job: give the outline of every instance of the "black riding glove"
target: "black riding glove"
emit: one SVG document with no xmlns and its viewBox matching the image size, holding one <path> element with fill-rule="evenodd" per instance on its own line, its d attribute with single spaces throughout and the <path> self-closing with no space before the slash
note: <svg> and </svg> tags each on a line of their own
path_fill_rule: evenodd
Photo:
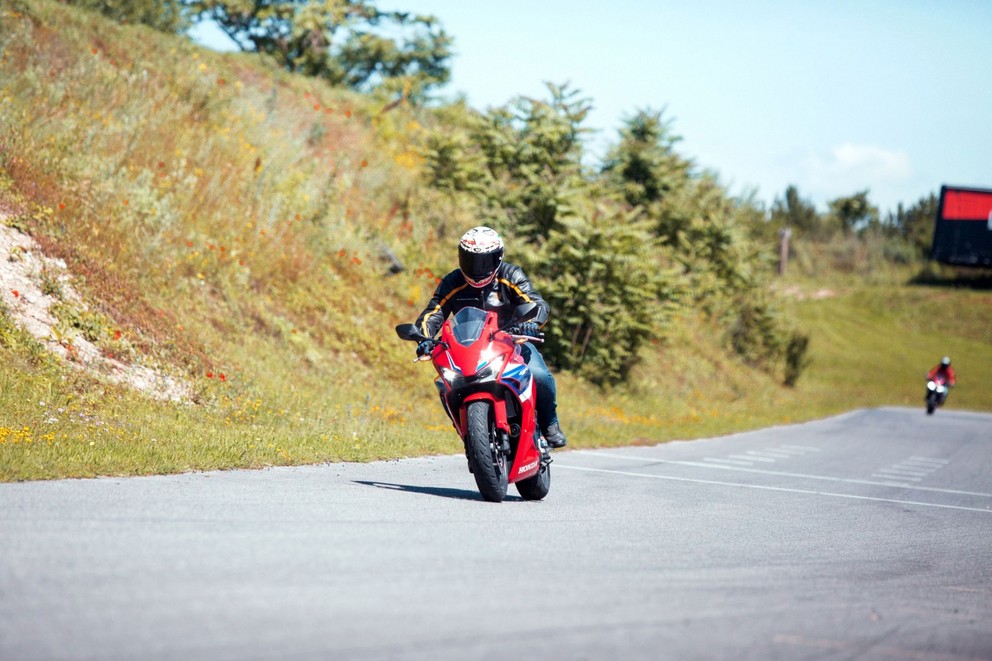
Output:
<svg viewBox="0 0 992 661">
<path fill-rule="evenodd" d="M 433 352 L 433 350 L 437 341 L 430 339 L 422 341 L 418 344 L 416 352 L 418 357 L 430 356 Z"/>
<path fill-rule="evenodd" d="M 511 330 L 511 334 L 532 337 L 539 338 L 541 334 L 536 323 L 532 322 L 524 322 L 514 326 Z"/>
</svg>

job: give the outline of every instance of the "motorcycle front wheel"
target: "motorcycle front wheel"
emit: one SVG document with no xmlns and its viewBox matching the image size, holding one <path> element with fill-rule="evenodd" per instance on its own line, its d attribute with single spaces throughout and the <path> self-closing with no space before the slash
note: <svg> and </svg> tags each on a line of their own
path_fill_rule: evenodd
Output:
<svg viewBox="0 0 992 661">
<path fill-rule="evenodd" d="M 542 465 L 538 473 L 528 478 L 515 482 L 516 486 L 519 493 L 524 500 L 540 500 L 547 496 L 549 492 L 551 483 L 550 469 L 550 465 Z"/>
<path fill-rule="evenodd" d="M 467 418 L 465 444 L 467 453 L 479 491 L 485 500 L 492 502 L 500 502 L 505 498 L 508 485 L 508 475 L 505 456 L 501 451 L 491 404 L 487 401 L 471 401 L 467 407 Z"/>
</svg>

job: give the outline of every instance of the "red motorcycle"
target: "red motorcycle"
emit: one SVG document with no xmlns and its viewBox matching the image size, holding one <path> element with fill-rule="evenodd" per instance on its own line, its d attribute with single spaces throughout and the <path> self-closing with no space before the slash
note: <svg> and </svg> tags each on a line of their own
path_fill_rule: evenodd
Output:
<svg viewBox="0 0 992 661">
<path fill-rule="evenodd" d="M 524 500 L 540 500 L 548 494 L 550 487 L 550 453 L 537 427 L 535 402 L 537 394 L 530 372 L 521 354 L 521 343 L 541 339 L 507 332 L 513 327 L 499 328 L 497 313 L 466 306 L 442 324 L 440 340 L 426 337 L 412 323 L 396 326 L 397 335 L 404 340 L 434 342 L 430 355 L 421 356 L 417 360 L 431 360 L 438 373 L 435 383 L 444 409 L 463 441 L 469 468 L 484 499 L 493 503 L 505 499 L 509 482 L 514 484 Z M 531 319 L 537 312 L 537 307 L 530 303 L 515 310 L 515 324 Z"/>
<path fill-rule="evenodd" d="M 928 377 L 926 399 L 926 411 L 928 415 L 932 415 L 937 408 L 942 406 L 946 400 L 948 392 L 947 377 L 941 374 L 937 374 L 932 378 Z"/>
</svg>

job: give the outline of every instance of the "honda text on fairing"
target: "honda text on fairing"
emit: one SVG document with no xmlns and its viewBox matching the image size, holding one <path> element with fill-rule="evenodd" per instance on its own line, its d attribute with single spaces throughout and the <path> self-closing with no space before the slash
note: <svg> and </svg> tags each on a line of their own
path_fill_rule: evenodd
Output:
<svg viewBox="0 0 992 661">
<path fill-rule="evenodd" d="M 404 340 L 434 343 L 430 353 L 417 360 L 431 360 L 438 374 L 435 383 L 443 407 L 463 441 L 469 468 L 484 499 L 498 503 L 506 497 L 508 484 L 514 483 L 521 497 L 527 500 L 540 500 L 548 494 L 550 487 L 550 454 L 537 426 L 535 405 L 537 394 L 529 369 L 521 354 L 521 342 L 542 340 L 538 337 L 512 334 L 513 327 L 537 314 L 537 305 L 529 304 L 516 308 L 513 324 L 500 329 L 496 312 L 468 306 L 460 310 L 442 324 L 439 341 L 426 337 L 413 323 L 396 326 L 397 335 Z"/>
</svg>

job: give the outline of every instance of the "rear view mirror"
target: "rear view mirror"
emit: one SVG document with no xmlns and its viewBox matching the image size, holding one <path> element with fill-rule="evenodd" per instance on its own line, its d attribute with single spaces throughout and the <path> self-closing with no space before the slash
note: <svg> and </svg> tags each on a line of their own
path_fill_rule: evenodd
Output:
<svg viewBox="0 0 992 661">
<path fill-rule="evenodd" d="M 420 342 L 429 339 L 421 333 L 415 325 L 407 323 L 409 324 L 401 324 L 394 327 L 399 338 L 404 340 Z"/>
<path fill-rule="evenodd" d="M 534 302 L 520 304 L 514 310 L 513 319 L 513 323 L 519 323 L 531 320 L 537 316 L 540 308 Z"/>
</svg>

